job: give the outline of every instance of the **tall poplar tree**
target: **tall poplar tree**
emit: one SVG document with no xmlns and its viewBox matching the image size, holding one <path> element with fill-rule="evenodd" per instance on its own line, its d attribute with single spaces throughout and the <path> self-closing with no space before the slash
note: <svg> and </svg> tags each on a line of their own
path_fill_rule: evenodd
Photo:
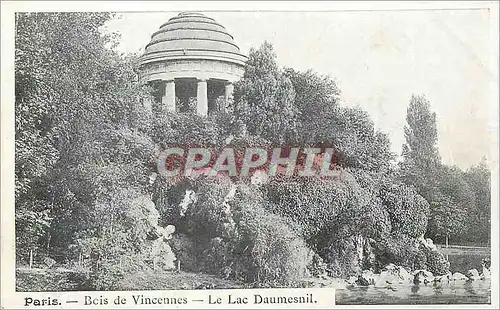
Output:
<svg viewBox="0 0 500 310">
<path fill-rule="evenodd" d="M 436 174 L 441 162 L 437 144 L 438 138 L 437 133 L 436 114 L 430 110 L 430 102 L 423 96 L 412 95 L 408 109 L 406 118 L 407 124 L 404 128 L 406 142 L 403 146 L 402 154 L 404 159 L 401 167 L 403 179 L 408 183 L 414 185 L 419 192 L 426 198 L 436 186 Z"/>
<path fill-rule="evenodd" d="M 438 136 L 436 120 L 436 114 L 430 110 L 430 103 L 424 96 L 418 95 L 413 95 L 408 106 L 406 119 L 407 124 L 404 128 L 406 142 L 403 146 L 402 155 L 404 160 L 401 164 L 401 176 L 406 183 L 415 187 L 418 193 L 426 199 L 430 206 L 430 215 L 427 230 L 427 235 L 433 238 L 444 238 L 448 243 L 448 237 L 453 234 L 462 227 L 463 216 L 464 212 L 461 212 L 460 206 L 443 188 L 444 181 L 450 174 L 446 166 L 442 166 L 437 144 L 438 140 Z"/>
</svg>

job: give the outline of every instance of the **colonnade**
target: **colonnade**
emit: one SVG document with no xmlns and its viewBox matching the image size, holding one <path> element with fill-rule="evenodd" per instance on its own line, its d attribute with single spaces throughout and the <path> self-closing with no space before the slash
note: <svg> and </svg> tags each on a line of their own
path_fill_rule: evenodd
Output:
<svg viewBox="0 0 500 310">
<path fill-rule="evenodd" d="M 208 88 L 207 79 L 197 79 L 197 105 L 196 110 L 198 115 L 203 116 L 208 116 Z M 175 80 L 168 80 L 165 84 L 165 94 L 162 98 L 162 103 L 168 111 L 176 112 L 176 99 Z M 224 96 L 227 101 L 232 95 L 234 88 L 232 83 L 227 82 L 225 86 Z"/>
</svg>

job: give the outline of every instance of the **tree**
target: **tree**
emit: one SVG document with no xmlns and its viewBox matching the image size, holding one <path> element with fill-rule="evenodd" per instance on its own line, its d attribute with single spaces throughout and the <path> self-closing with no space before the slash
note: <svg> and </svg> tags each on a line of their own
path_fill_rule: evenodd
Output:
<svg viewBox="0 0 500 310">
<path fill-rule="evenodd" d="M 491 239 L 490 235 L 491 225 L 491 172 L 487 165 L 485 157 L 483 158 L 479 164 L 468 169 L 464 176 L 467 182 L 470 186 L 475 195 L 475 203 L 473 207 L 469 209 L 468 218 L 467 236 L 473 238 L 477 242 L 483 244 L 490 244 Z"/>
<path fill-rule="evenodd" d="M 276 55 L 271 44 L 266 42 L 258 49 L 251 49 L 249 53 L 249 58 L 246 64 L 245 71 L 243 78 L 235 84 L 234 99 L 234 110 L 238 119 L 242 120 L 250 134 L 260 136 L 276 143 L 280 143 L 294 141 L 296 134 L 297 121 L 298 112 L 294 105 L 294 101 L 295 93 L 292 84 L 290 80 L 279 67 L 276 61 Z"/>
<path fill-rule="evenodd" d="M 394 157 L 390 150 L 390 145 L 387 135 L 375 130 L 373 122 L 365 111 L 355 108 L 344 107 L 339 104 L 340 91 L 335 81 L 328 76 L 323 76 L 311 70 L 300 72 L 289 68 L 285 71 L 292 83 L 295 91 L 294 104 L 298 112 L 297 140 L 302 146 L 319 147 L 332 147 L 336 151 L 335 160 L 338 165 L 346 167 L 361 168 L 373 171 L 387 170 L 390 162 Z"/>
<path fill-rule="evenodd" d="M 404 129 L 406 142 L 403 146 L 403 161 L 400 166 L 402 179 L 408 184 L 414 186 L 419 194 L 425 198 L 430 206 L 430 214 L 427 234 L 434 238 L 445 238 L 445 243 L 448 244 L 448 239 L 451 235 L 460 241 L 460 235 L 465 226 L 467 210 L 474 204 L 474 195 L 464 178 L 462 171 L 458 168 L 442 165 L 437 145 L 437 135 L 436 114 L 430 110 L 430 103 L 425 97 L 413 95 L 407 111 L 407 124 Z"/>
<path fill-rule="evenodd" d="M 392 231 L 396 233 L 401 233 L 409 236 L 413 238 L 418 238 L 424 236 L 427 227 L 429 212 L 429 205 L 426 200 L 415 192 L 412 188 L 402 184 L 396 184 L 392 183 L 383 186 L 380 193 L 382 200 L 382 202 L 389 212 L 391 221 Z"/>
<path fill-rule="evenodd" d="M 428 233 L 433 237 L 444 237 L 446 246 L 448 246 L 448 240 L 450 235 L 456 234 L 462 230 L 464 226 L 465 211 L 456 205 L 451 197 L 438 192 L 432 196 L 432 200 L 429 202 L 431 210 L 429 221 Z"/>
<path fill-rule="evenodd" d="M 419 193 L 427 199 L 436 186 L 434 177 L 439 167 L 441 161 L 437 145 L 437 132 L 436 117 L 435 113 L 430 111 L 430 103 L 425 97 L 412 95 L 408 109 L 406 118 L 407 124 L 404 128 L 406 142 L 403 146 L 402 156 L 404 160 L 401 166 L 401 172 L 404 180 L 409 184 L 414 185 Z"/>
<path fill-rule="evenodd" d="M 53 246 L 65 247 L 72 242 L 76 231 L 81 235 L 95 205 L 113 197 L 124 186 L 136 187 L 146 180 L 147 160 L 151 153 L 144 156 L 144 152 L 152 152 L 151 142 L 143 135 L 148 129 L 147 114 L 140 102 L 147 94 L 147 90 L 136 83 L 136 75 L 133 70 L 135 58 L 121 56 L 109 49 L 115 42 L 113 35 L 103 35 L 99 29 L 113 16 L 107 13 L 17 13 L 16 18 L 16 68 L 15 72 L 16 94 L 16 237 L 26 241 L 15 248 L 21 259 L 26 253 L 26 247 L 36 248 L 43 244 L 46 251 Z M 53 234 L 60 229 L 63 234 Z"/>
<path fill-rule="evenodd" d="M 294 104 L 296 108 L 300 112 L 298 116 L 299 122 L 298 127 L 298 138 L 301 143 L 310 144 L 312 145 L 327 137 L 321 135 L 328 133 L 324 128 L 331 125 L 331 121 L 338 112 L 338 104 L 340 92 L 334 80 L 327 76 L 322 76 L 311 70 L 300 72 L 290 68 L 286 68 L 285 73 L 292 83 L 295 93 Z"/>
</svg>

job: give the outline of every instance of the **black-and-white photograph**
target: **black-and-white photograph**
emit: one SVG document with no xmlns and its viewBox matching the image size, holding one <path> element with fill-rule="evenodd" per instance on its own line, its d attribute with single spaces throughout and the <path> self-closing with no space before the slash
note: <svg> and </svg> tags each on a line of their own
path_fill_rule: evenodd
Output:
<svg viewBox="0 0 500 310">
<path fill-rule="evenodd" d="M 497 175 L 497 103 L 492 102 L 492 87 L 499 75 L 491 70 L 491 12 L 490 8 L 296 11 L 244 10 L 176 10 L 164 5 L 157 11 L 125 12 L 15 12 L 14 80 L 15 102 L 1 102 L 14 105 L 15 121 L 14 203 L 8 208 L 15 208 L 15 291 L 19 292 L 197 290 L 295 288 L 335 288 L 335 305 L 492 304 L 492 277 L 498 278 L 498 261 L 492 260 L 492 247 L 499 248 L 492 235 L 492 173 Z M 313 295 L 295 298 L 258 296 L 250 304 L 313 303 Z M 181 299 L 162 300 L 167 305 L 183 304 Z M 36 299 L 25 299 L 25 306 L 37 306 Z"/>
</svg>

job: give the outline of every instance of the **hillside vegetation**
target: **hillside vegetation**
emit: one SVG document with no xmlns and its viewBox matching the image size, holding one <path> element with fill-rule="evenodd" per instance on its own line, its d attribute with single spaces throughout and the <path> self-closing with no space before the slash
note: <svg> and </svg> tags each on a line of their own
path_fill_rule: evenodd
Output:
<svg viewBox="0 0 500 310">
<path fill-rule="evenodd" d="M 226 103 L 228 110 L 204 118 L 190 114 L 168 113 L 156 104 L 150 114 L 144 103 L 152 98 L 152 89 L 138 84 L 134 69 L 138 55 L 120 55 L 110 49 L 118 40 L 116 36 L 102 34 L 102 28 L 113 15 L 101 13 L 18 13 L 16 17 L 15 103 L 16 155 L 15 177 L 16 219 L 16 256 L 19 266 L 28 265 L 32 257 L 37 266 L 62 266 L 77 271 L 87 288 L 101 290 L 123 288 L 127 276 L 174 269 L 180 264 L 181 272 L 216 275 L 220 281 L 268 286 L 294 285 L 304 278 L 324 275 L 347 278 L 368 269 L 376 272 L 391 262 L 411 270 L 424 269 L 438 275 L 448 273 L 449 264 L 441 253 L 429 245 L 428 237 L 442 243 L 447 237 L 454 242 L 489 243 L 490 219 L 490 173 L 484 162 L 466 171 L 442 165 L 437 147 L 436 118 L 424 96 L 416 95 L 410 98 L 402 163 L 395 163 L 387 135 L 375 129 L 373 122 L 364 110 L 342 106 L 339 101 L 340 90 L 334 80 L 312 71 L 301 72 L 279 66 L 272 46 L 268 43 L 251 50 L 244 77 L 235 85 L 234 98 Z M 156 160 L 160 149 L 173 145 L 221 148 L 228 144 L 234 148 L 288 146 L 330 148 L 335 149 L 335 164 L 341 171 L 340 177 L 329 179 L 271 177 L 267 183 L 255 184 L 244 178 L 166 178 L 157 173 Z M 174 235 L 162 238 L 166 225 L 176 226 Z"/>
</svg>

